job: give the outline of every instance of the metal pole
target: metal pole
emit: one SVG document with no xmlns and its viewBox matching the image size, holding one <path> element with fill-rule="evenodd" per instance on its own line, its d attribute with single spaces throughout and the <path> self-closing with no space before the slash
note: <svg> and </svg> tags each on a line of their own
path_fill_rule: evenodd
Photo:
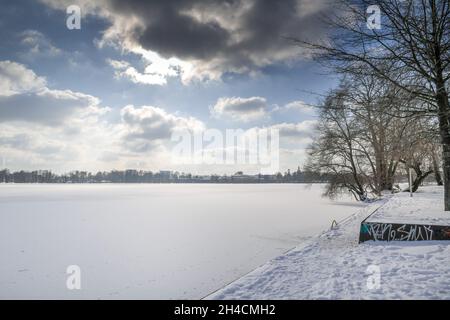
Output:
<svg viewBox="0 0 450 320">
<path fill-rule="evenodd" d="M 412 168 L 409 168 L 409 185 L 410 197 L 413 197 L 412 184 Z"/>
</svg>

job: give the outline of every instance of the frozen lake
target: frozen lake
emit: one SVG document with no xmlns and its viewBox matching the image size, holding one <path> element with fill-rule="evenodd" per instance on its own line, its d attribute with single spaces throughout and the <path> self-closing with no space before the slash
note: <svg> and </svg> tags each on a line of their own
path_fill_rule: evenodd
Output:
<svg viewBox="0 0 450 320">
<path fill-rule="evenodd" d="M 351 200 L 331 201 L 320 197 L 323 185 L 308 186 L 296 184 L 264 185 L 149 184 L 131 185 L 120 184 L 88 185 L 24 185 L 0 184 L 0 298 L 125 299 L 199 299 L 298 244 L 303 240 L 329 228 L 333 219 L 342 220 L 363 206 Z M 81 290 L 67 290 L 66 285 L 66 267 L 77 264 L 81 269 Z"/>
</svg>

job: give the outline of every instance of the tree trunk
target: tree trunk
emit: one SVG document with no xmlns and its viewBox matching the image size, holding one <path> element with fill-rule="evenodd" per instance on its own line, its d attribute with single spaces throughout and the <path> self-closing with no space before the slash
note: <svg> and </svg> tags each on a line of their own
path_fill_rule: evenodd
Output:
<svg viewBox="0 0 450 320">
<path fill-rule="evenodd" d="M 433 150 L 432 159 L 433 170 L 434 172 L 435 178 L 437 185 L 441 186 L 443 185 L 442 176 L 440 172 L 440 169 L 438 165 L 438 161 L 437 161 L 435 152 Z"/>
<path fill-rule="evenodd" d="M 439 109 L 439 128 L 443 152 L 442 156 L 444 181 L 444 211 L 450 211 L 450 135 L 448 117 L 449 106 L 448 96 L 445 90 L 444 84 L 443 82 L 437 86 L 441 85 L 441 86 L 437 93 L 437 102 Z"/>
<path fill-rule="evenodd" d="M 426 173 L 419 175 L 421 176 L 417 176 L 413 183 L 412 188 L 412 192 L 416 192 L 423 181 L 427 176 L 433 172 L 431 169 L 430 171 L 424 172 Z"/>
<path fill-rule="evenodd" d="M 444 211 L 450 211 L 450 137 L 449 116 L 450 106 L 448 93 L 446 87 L 446 82 L 444 79 L 443 57 L 439 43 L 435 40 L 433 51 L 434 51 L 435 64 L 436 76 L 435 80 L 436 90 L 436 100 L 438 108 L 439 128 L 441 138 L 443 153 L 442 163 L 443 162 L 444 186 Z M 432 6 L 433 11 L 437 10 Z M 434 29 L 436 24 L 434 22 Z"/>
<path fill-rule="evenodd" d="M 397 168 L 398 162 L 396 161 L 391 160 L 388 171 L 388 186 L 387 184 L 388 189 L 386 189 L 392 191 L 393 189 L 395 176 Z"/>
<path fill-rule="evenodd" d="M 446 211 L 450 211 L 450 184 L 449 186 L 450 180 L 450 143 L 446 143 L 448 144 L 443 144 L 443 164 L 444 186 L 444 210 Z"/>
</svg>

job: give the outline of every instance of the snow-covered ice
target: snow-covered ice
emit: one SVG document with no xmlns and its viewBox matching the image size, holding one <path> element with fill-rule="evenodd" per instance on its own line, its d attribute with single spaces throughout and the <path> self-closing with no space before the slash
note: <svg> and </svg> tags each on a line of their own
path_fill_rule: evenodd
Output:
<svg viewBox="0 0 450 320">
<path fill-rule="evenodd" d="M 361 205 L 350 200 L 334 202 L 321 198 L 322 186 L 314 185 L 310 188 L 303 185 L 128 185 L 121 184 L 87 185 L 26 185 L 0 184 L 0 298 L 61 298 L 65 299 L 152 298 L 200 298 L 230 282 L 330 226 L 333 219 L 340 220 L 359 209 Z M 66 290 L 66 267 L 77 264 L 81 269 L 81 290 Z"/>
<path fill-rule="evenodd" d="M 361 221 L 376 210 L 377 220 L 383 219 L 393 223 L 396 218 L 424 223 L 440 223 L 448 220 L 447 215 L 443 210 L 443 187 L 425 187 L 411 199 L 408 194 L 398 194 L 376 202 L 361 210 L 341 224 L 338 229 L 327 232 L 274 259 L 240 279 L 209 296 L 208 299 L 450 299 L 450 243 L 442 241 L 396 242 L 366 242 L 358 245 L 359 230 Z M 379 286 L 374 284 L 374 275 L 379 281 Z"/>
</svg>

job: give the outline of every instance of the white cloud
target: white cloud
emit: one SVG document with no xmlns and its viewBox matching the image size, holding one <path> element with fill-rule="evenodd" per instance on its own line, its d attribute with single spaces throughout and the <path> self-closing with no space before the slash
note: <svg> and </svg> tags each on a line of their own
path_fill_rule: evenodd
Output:
<svg viewBox="0 0 450 320">
<path fill-rule="evenodd" d="M 167 79 L 178 75 L 177 65 L 168 60 L 162 59 L 156 56 L 155 56 L 153 61 L 147 60 L 148 65 L 145 68 L 144 72 L 142 73 L 132 66 L 131 66 L 129 62 L 121 60 L 117 60 L 107 59 L 108 63 L 115 69 L 115 77 L 128 79 L 134 83 L 137 83 L 151 85 L 163 85 L 167 84 Z"/>
<path fill-rule="evenodd" d="M 79 169 L 94 170 L 146 166 L 145 170 L 159 168 L 168 163 L 170 154 L 167 146 L 170 142 L 172 133 L 183 130 L 197 131 L 206 128 L 202 122 L 192 117 L 183 117 L 153 106 L 136 107 L 131 105 L 126 106 L 120 110 L 120 122 L 110 122 L 102 115 L 111 110 L 100 105 L 100 100 L 93 96 L 69 90 L 49 89 L 45 80 L 23 65 L 9 61 L 0 61 L 0 145 L 0 160 L 6 160 L 5 165 L 12 169 L 50 169 L 60 171 Z"/>
<path fill-rule="evenodd" d="M 150 74 L 155 74 L 166 77 L 173 77 L 178 75 L 181 67 L 183 63 L 178 59 L 172 57 L 168 59 L 163 58 L 155 52 L 143 49 L 138 47 L 134 49 L 134 52 L 141 55 L 145 60 L 148 64 L 145 69 L 145 73 Z"/>
<path fill-rule="evenodd" d="M 279 130 L 280 137 L 287 139 L 293 142 L 298 142 L 302 143 L 309 142 L 313 136 L 315 132 L 317 124 L 317 120 L 306 120 L 301 122 L 295 123 L 283 123 L 272 125 L 271 128 Z"/>
<path fill-rule="evenodd" d="M 37 76 L 33 71 L 28 69 L 24 65 L 7 60 L 5 61 L 0 61 L 0 96 L 9 96 L 17 94 L 34 92 L 39 90 L 45 87 L 46 83 L 45 78 Z"/>
<path fill-rule="evenodd" d="M 268 111 L 268 107 L 266 99 L 261 97 L 252 97 L 248 98 L 234 97 L 223 97 L 218 99 L 215 105 L 210 110 L 213 117 L 219 118 L 223 117 L 231 119 L 235 121 L 246 122 L 257 120 L 263 118 L 267 115 Z"/>
<path fill-rule="evenodd" d="M 39 76 L 22 64 L 10 61 L 0 61 L 0 156 L 5 160 L 8 167 L 21 169 L 38 168 L 59 169 L 63 167 L 73 169 L 91 165 L 100 146 L 108 149 L 113 131 L 102 119 L 102 115 L 109 111 L 109 108 L 100 106 L 100 100 L 93 96 L 69 90 L 58 90 L 48 88 L 45 79 Z"/>
<path fill-rule="evenodd" d="M 137 83 L 152 85 L 163 85 L 167 83 L 167 81 L 165 77 L 157 74 L 139 73 L 134 67 L 129 67 L 124 71 L 119 73 L 121 77 L 129 78 L 132 82 Z"/>
<path fill-rule="evenodd" d="M 174 132 L 188 130 L 191 132 L 197 132 L 205 129 L 205 125 L 200 121 L 192 117 L 182 117 L 171 114 L 160 108 L 149 106 L 144 106 L 137 108 L 132 105 L 128 105 L 121 110 L 123 134 L 122 139 L 126 147 L 135 152 L 145 152 L 160 146 L 165 141 L 169 141 Z"/>
<path fill-rule="evenodd" d="M 172 133 L 179 131 L 200 131 L 205 129 L 205 124 L 196 118 L 170 113 L 163 109 L 153 106 L 125 106 L 120 111 L 121 120 L 117 123 L 108 122 L 101 116 L 110 109 L 101 106 L 99 98 L 79 92 L 49 88 L 46 80 L 22 64 L 10 61 L 0 61 L 0 157 L 6 157 L 10 168 L 44 168 L 60 170 L 85 169 L 90 170 L 134 167 L 146 169 L 162 169 L 168 164 L 170 153 L 168 146 Z M 259 97 L 242 98 L 238 97 L 219 98 L 211 111 L 216 117 L 227 117 L 239 121 L 259 120 L 269 114 L 269 107 L 265 98 Z M 271 126 L 280 130 L 280 138 L 302 143 L 308 140 L 314 128 L 315 121 L 304 121 L 300 123 L 282 123 Z M 127 61 L 111 60 L 110 64 L 117 69 L 129 68 Z M 170 71 L 155 66 L 152 71 L 162 74 Z M 139 164 L 147 166 L 142 168 Z"/>
<path fill-rule="evenodd" d="M 48 88 L 45 79 L 36 75 L 33 71 L 18 63 L 10 61 L 0 61 L 0 122 L 11 121 L 19 121 L 34 122 L 53 126 L 56 125 L 61 125 L 68 119 L 76 113 L 80 117 L 98 116 L 108 111 L 108 108 L 100 107 L 98 98 L 78 92 L 74 92 L 70 90 L 57 90 Z"/>
<path fill-rule="evenodd" d="M 293 111 L 297 113 L 298 113 L 309 116 L 315 115 L 316 111 L 314 107 L 301 100 L 296 100 L 288 103 L 282 106 L 276 106 L 270 111 L 273 113 L 285 113 Z"/>
<path fill-rule="evenodd" d="M 20 35 L 21 43 L 28 48 L 27 53 L 36 56 L 36 55 L 53 57 L 59 55 L 62 51 L 58 48 L 42 33 L 36 30 L 24 30 Z"/>
<path fill-rule="evenodd" d="M 127 69 L 130 65 L 129 62 L 123 60 L 119 60 L 107 59 L 107 62 L 115 69 L 119 70 L 123 70 Z"/>
<path fill-rule="evenodd" d="M 293 101 L 285 105 L 285 109 L 290 110 L 294 110 L 302 113 L 311 115 L 315 113 L 315 111 L 314 107 L 311 106 L 300 100 L 295 100 L 297 101 Z"/>
</svg>

